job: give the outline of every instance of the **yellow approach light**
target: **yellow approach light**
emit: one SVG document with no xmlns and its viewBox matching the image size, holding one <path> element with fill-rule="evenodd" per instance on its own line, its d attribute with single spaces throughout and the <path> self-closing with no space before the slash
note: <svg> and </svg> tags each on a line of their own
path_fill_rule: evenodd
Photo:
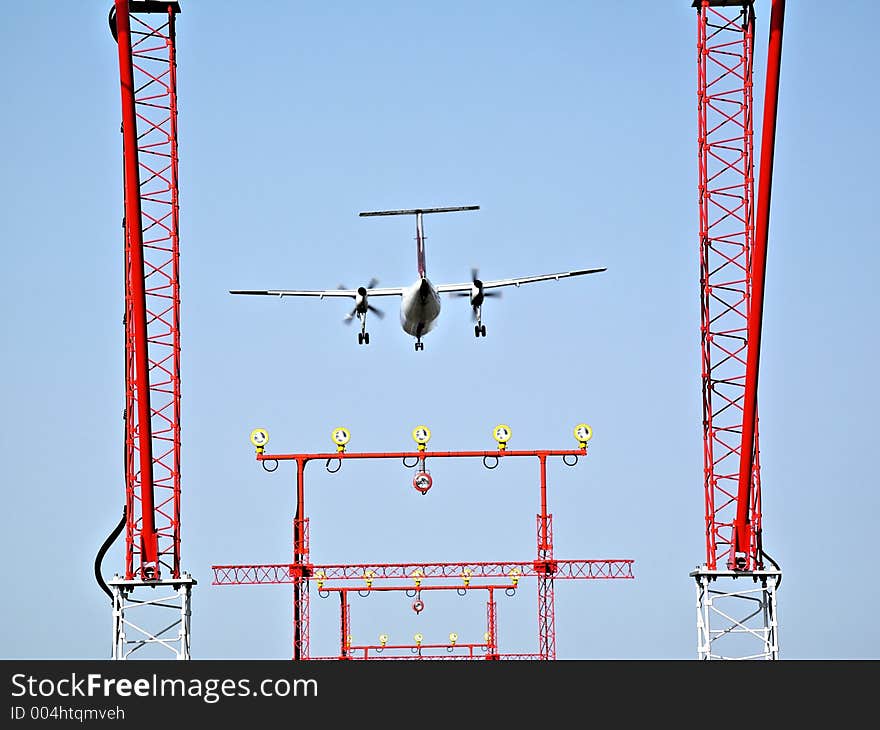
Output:
<svg viewBox="0 0 880 730">
<path fill-rule="evenodd" d="M 345 447 L 349 441 L 351 436 L 349 430 L 344 427 L 338 427 L 331 432 L 331 437 L 337 447 L 337 452 L 345 452 Z"/>
<path fill-rule="evenodd" d="M 264 452 L 265 447 L 269 440 L 268 432 L 262 428 L 256 428 L 251 432 L 249 437 L 252 444 L 256 449 L 258 455 Z"/>
<path fill-rule="evenodd" d="M 427 426 L 419 425 L 412 432 L 412 438 L 417 444 L 419 451 L 424 451 L 428 442 L 431 437 L 431 431 Z"/>
<path fill-rule="evenodd" d="M 508 442 L 512 435 L 509 427 L 505 424 L 499 424 L 493 431 L 493 436 L 497 443 L 499 450 L 505 450 Z"/>
<path fill-rule="evenodd" d="M 513 587 L 516 588 L 518 583 L 520 571 L 515 567 L 510 570 L 509 574 L 511 578 Z"/>
<path fill-rule="evenodd" d="M 574 430 L 574 434 L 578 442 L 581 449 L 585 449 L 588 441 L 592 438 L 592 429 L 587 423 L 579 423 Z"/>
<path fill-rule="evenodd" d="M 421 569 L 416 568 L 411 574 L 411 576 L 414 580 L 417 589 L 420 585 L 424 574 Z"/>
</svg>

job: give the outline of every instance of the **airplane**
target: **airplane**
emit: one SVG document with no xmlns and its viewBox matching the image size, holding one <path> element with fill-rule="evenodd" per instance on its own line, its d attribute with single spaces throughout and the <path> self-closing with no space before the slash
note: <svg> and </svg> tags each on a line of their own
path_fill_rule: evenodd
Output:
<svg viewBox="0 0 880 730">
<path fill-rule="evenodd" d="M 350 290 L 341 285 L 336 289 L 326 290 L 230 290 L 229 294 L 240 295 L 291 296 L 352 298 L 355 304 L 343 321 L 348 324 L 356 318 L 361 322 L 358 344 L 369 344 L 369 333 L 366 329 L 367 313 L 371 312 L 381 319 L 385 314 L 370 303 L 374 297 L 401 296 L 400 313 L 400 325 L 406 333 L 416 338 L 415 351 L 424 350 L 423 337 L 434 328 L 441 310 L 440 293 L 470 298 L 475 337 L 486 337 L 486 328 L 482 321 L 482 307 L 486 298 L 500 296 L 499 288 L 596 273 L 605 271 L 607 267 L 594 268 L 488 281 L 480 280 L 476 269 L 472 269 L 471 282 L 434 285 L 427 276 L 425 258 L 425 239 L 422 216 L 427 214 L 479 210 L 479 205 L 361 212 L 360 217 L 411 215 L 416 216 L 416 233 L 418 278 L 408 287 L 377 288 L 378 281 L 374 278 L 365 286 Z"/>
</svg>

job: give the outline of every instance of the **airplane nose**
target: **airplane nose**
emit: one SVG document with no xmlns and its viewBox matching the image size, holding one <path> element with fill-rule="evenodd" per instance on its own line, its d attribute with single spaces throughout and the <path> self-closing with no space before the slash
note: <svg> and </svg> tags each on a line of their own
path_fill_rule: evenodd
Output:
<svg viewBox="0 0 880 730">
<path fill-rule="evenodd" d="M 482 303 L 483 293 L 483 286 L 480 280 L 475 279 L 472 284 L 471 293 L 471 304 L 476 306 Z"/>
<path fill-rule="evenodd" d="M 363 287 L 359 287 L 357 290 L 357 294 L 355 298 L 355 309 L 363 314 L 367 309 L 367 290 Z"/>
</svg>

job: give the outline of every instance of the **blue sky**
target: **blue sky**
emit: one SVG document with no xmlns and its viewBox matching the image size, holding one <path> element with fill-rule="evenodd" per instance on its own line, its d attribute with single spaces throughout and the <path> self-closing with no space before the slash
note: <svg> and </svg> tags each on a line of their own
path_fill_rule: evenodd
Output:
<svg viewBox="0 0 880 730">
<path fill-rule="evenodd" d="M 696 658 L 695 589 L 688 572 L 705 560 L 700 393 L 696 112 L 696 17 L 689 0 L 677 2 L 508 4 L 450 2 L 428 9 L 404 3 L 258 3 L 184 2 L 178 25 L 182 335 L 183 564 L 195 577 L 192 656 L 203 658 L 288 658 L 291 654 L 291 587 L 214 587 L 210 565 L 289 561 L 295 473 L 289 464 L 268 475 L 255 462 L 247 434 L 258 425 L 270 430 L 270 452 L 331 451 L 330 430 L 342 424 L 351 430 L 351 451 L 406 451 L 414 425 L 428 424 L 435 451 L 493 448 L 492 427 L 507 422 L 516 449 L 569 448 L 573 426 L 585 420 L 595 430 L 588 457 L 571 470 L 554 461 L 548 469 L 557 558 L 632 558 L 633 581 L 556 582 L 557 653 L 560 658 Z M 110 608 L 93 578 L 93 556 L 119 517 L 122 504 L 122 208 L 117 52 L 106 23 L 109 1 L 76 4 L 10 3 L 0 30 L 2 167 L 0 233 L 4 253 L 2 418 L 4 599 L 2 657 L 103 658 L 110 653 Z M 759 390 L 766 549 L 784 569 L 778 600 L 782 658 L 880 658 L 874 536 L 879 500 L 874 466 L 878 292 L 876 89 L 870 3 L 828 4 L 807 0 L 786 9 Z M 433 490 L 421 497 L 400 463 L 349 463 L 334 477 L 310 466 L 307 494 L 314 562 L 527 560 L 533 557 L 538 465 L 524 460 L 490 473 L 474 462 L 432 464 Z M 354 287 L 376 276 L 385 287 L 408 284 L 417 275 L 411 218 L 358 218 L 360 210 L 478 204 L 480 211 L 426 218 L 428 272 L 436 282 L 465 282 L 473 265 L 488 279 L 604 265 L 604 274 L 509 290 L 483 308 L 489 336 L 475 339 L 466 300 L 446 299 L 439 324 L 418 354 L 399 326 L 393 299 L 379 303 L 389 316 L 370 323 L 371 344 L 359 348 L 343 302 L 232 297 L 228 289 Z M 353 636 L 366 643 L 383 631 L 395 638 L 482 635 L 482 599 L 438 600 L 416 617 L 405 600 L 371 598 L 352 606 Z M 536 649 L 534 584 L 498 601 L 501 649 L 528 652 Z M 337 604 L 312 598 L 312 652 L 336 651 Z M 770 1 L 759 0 L 755 83 L 761 109 Z M 122 569 L 121 542 L 105 559 L 105 574 Z"/>
</svg>

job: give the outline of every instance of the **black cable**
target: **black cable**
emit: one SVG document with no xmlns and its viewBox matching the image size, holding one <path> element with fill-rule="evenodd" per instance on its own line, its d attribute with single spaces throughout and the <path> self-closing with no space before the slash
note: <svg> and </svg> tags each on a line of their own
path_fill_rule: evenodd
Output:
<svg viewBox="0 0 880 730">
<path fill-rule="evenodd" d="M 777 590 L 780 586 L 782 581 L 782 575 L 781 570 L 778 564 L 762 547 L 761 552 L 762 556 L 768 559 L 779 572 L 779 574 L 776 586 Z"/>
<path fill-rule="evenodd" d="M 111 6 L 108 17 L 108 21 L 111 33 L 114 39 L 118 42 L 118 34 L 116 20 L 116 11 L 115 4 Z"/>
<path fill-rule="evenodd" d="M 104 542 L 96 555 L 94 566 L 95 577 L 102 590 L 113 600 L 113 595 L 101 573 L 101 566 L 104 556 L 110 547 L 120 534 L 124 528 L 126 523 L 126 514 L 127 510 L 124 505 L 121 519 L 118 524 Z"/>
</svg>

